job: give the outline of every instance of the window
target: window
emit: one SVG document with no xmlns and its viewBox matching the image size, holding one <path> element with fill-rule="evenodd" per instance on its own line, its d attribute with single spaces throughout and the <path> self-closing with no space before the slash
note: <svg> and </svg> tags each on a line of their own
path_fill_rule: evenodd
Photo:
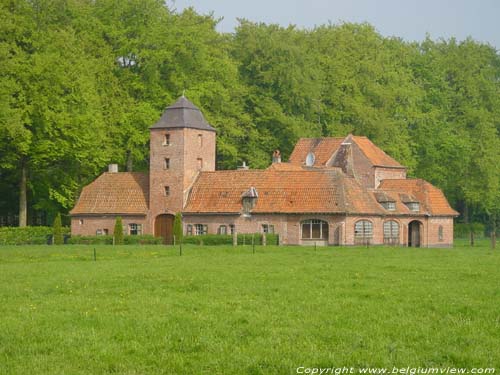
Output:
<svg viewBox="0 0 500 375">
<path fill-rule="evenodd" d="M 169 158 L 165 158 L 164 161 L 164 169 L 166 170 L 170 169 L 170 160 Z"/>
<path fill-rule="evenodd" d="M 203 167 L 203 159 L 201 158 L 197 158 L 197 167 L 198 169 L 202 169 Z"/>
<path fill-rule="evenodd" d="M 236 225 L 233 224 L 229 225 L 230 231 L 230 233 L 232 236 L 235 232 L 235 226 Z"/>
<path fill-rule="evenodd" d="M 265 233 L 273 234 L 274 232 L 274 225 L 264 224 L 262 224 L 262 232 Z"/>
<path fill-rule="evenodd" d="M 408 205 L 407 206 L 410 210 L 411 211 L 419 211 L 419 202 L 410 202 L 406 204 Z"/>
<path fill-rule="evenodd" d="M 440 225 L 438 228 L 438 238 L 439 242 L 442 242 L 444 239 L 443 228 L 444 227 Z"/>
<path fill-rule="evenodd" d="M 104 235 L 108 235 L 109 233 L 108 229 L 103 229 L 103 233 Z"/>
<path fill-rule="evenodd" d="M 142 225 L 140 224 L 131 223 L 130 225 L 129 223 L 129 234 L 132 235 L 141 235 L 142 233 Z"/>
<path fill-rule="evenodd" d="M 170 194 L 170 186 L 165 186 L 165 195 L 167 198 Z"/>
<path fill-rule="evenodd" d="M 221 225 L 218 230 L 218 234 L 222 235 L 226 235 L 227 233 L 227 226 L 225 225 Z"/>
<path fill-rule="evenodd" d="M 169 146 L 170 144 L 170 134 L 165 134 L 164 137 L 163 145 L 165 146 Z"/>
<path fill-rule="evenodd" d="M 79 220 L 79 225 L 83 225 L 84 224 L 84 220 L 82 219 Z"/>
<path fill-rule="evenodd" d="M 97 229 L 96 232 L 96 236 L 104 235 L 103 234 L 103 233 L 102 229 Z"/>
<path fill-rule="evenodd" d="M 186 234 L 188 235 L 192 235 L 193 233 L 193 226 L 190 224 L 188 224 L 186 228 Z"/>
<path fill-rule="evenodd" d="M 370 239 L 373 237 L 373 226 L 371 222 L 367 220 L 361 220 L 355 223 L 355 243 L 360 244 L 364 244 L 369 243 Z"/>
<path fill-rule="evenodd" d="M 208 226 L 203 224 L 195 224 L 194 227 L 194 235 L 203 235 L 207 234 L 208 230 Z"/>
<path fill-rule="evenodd" d="M 381 203 L 383 207 L 387 210 L 392 211 L 394 211 L 396 207 L 395 202 L 385 202 Z"/>
<path fill-rule="evenodd" d="M 203 136 L 202 134 L 198 134 L 198 145 L 201 149 L 203 146 Z"/>
<path fill-rule="evenodd" d="M 302 239 L 309 239 L 328 240 L 328 222 L 321 220 L 313 219 L 311 220 L 306 220 L 301 223 L 302 231 Z"/>
<path fill-rule="evenodd" d="M 388 221 L 384 222 L 383 228 L 384 238 L 384 244 L 399 244 L 399 225 L 396 221 L 390 220 L 392 221 Z"/>
</svg>

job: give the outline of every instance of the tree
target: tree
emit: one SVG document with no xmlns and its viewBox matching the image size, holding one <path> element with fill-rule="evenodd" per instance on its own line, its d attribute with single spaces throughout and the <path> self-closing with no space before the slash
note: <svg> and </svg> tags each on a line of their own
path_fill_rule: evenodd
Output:
<svg viewBox="0 0 500 375">
<path fill-rule="evenodd" d="M 61 216 L 58 212 L 54 220 L 53 227 L 53 244 L 57 245 L 61 245 L 65 242 L 64 241 L 62 230 Z"/>
<path fill-rule="evenodd" d="M 182 221 L 182 217 L 181 213 L 177 213 L 175 216 L 173 226 L 173 234 L 176 242 L 182 242 L 183 234 Z"/>
<path fill-rule="evenodd" d="M 122 218 L 118 216 L 119 217 L 116 217 L 114 229 L 114 244 L 119 245 L 123 244 L 123 229 Z"/>
</svg>

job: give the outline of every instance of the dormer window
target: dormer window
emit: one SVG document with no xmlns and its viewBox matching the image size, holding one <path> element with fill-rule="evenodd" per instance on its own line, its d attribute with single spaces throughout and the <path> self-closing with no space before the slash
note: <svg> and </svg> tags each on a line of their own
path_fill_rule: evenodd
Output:
<svg viewBox="0 0 500 375">
<path fill-rule="evenodd" d="M 248 217 L 250 217 L 250 213 L 253 208 L 255 207 L 258 196 L 257 190 L 253 187 L 252 187 L 242 194 L 242 196 L 243 216 Z"/>
<path fill-rule="evenodd" d="M 420 210 L 420 206 L 419 202 L 408 202 L 406 204 L 410 211 L 414 212 L 418 212 Z"/>
<path fill-rule="evenodd" d="M 380 204 L 387 210 L 390 211 L 394 211 L 396 209 L 396 205 L 395 202 L 393 202 L 387 201 L 389 202 L 384 202 Z"/>
<path fill-rule="evenodd" d="M 385 192 L 375 192 L 375 197 L 379 203 L 385 209 L 389 211 L 394 211 L 396 208 L 395 200 Z"/>
</svg>

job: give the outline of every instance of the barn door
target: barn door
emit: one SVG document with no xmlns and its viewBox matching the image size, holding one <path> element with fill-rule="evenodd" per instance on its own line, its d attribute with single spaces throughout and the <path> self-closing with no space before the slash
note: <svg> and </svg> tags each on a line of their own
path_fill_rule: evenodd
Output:
<svg viewBox="0 0 500 375">
<path fill-rule="evenodd" d="M 163 237 L 163 244 L 173 244 L 173 227 L 174 215 L 163 214 L 156 217 L 155 222 L 155 237 Z"/>
</svg>

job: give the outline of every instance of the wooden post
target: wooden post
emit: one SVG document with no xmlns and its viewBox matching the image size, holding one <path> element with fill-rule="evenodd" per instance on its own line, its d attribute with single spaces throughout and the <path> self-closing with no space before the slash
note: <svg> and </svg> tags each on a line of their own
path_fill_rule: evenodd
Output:
<svg viewBox="0 0 500 375">
<path fill-rule="evenodd" d="M 93 249 L 94 261 L 98 260 L 96 258 L 96 248 Z"/>
<path fill-rule="evenodd" d="M 173 246 L 177 245 L 176 244 L 176 237 L 177 236 L 173 235 Z"/>
<path fill-rule="evenodd" d="M 254 234 L 252 234 L 252 242 L 253 254 L 255 254 L 255 247 Z"/>
<path fill-rule="evenodd" d="M 267 240 L 266 233 L 263 233 L 262 236 L 262 245 L 265 246 L 267 245 Z"/>
<path fill-rule="evenodd" d="M 470 246 L 473 247 L 474 245 L 474 233 L 472 228 L 471 227 L 470 236 Z"/>
<path fill-rule="evenodd" d="M 233 246 L 237 246 L 238 239 L 237 237 L 237 233 L 235 229 L 233 232 L 233 239 L 232 237 L 233 242 Z"/>
<path fill-rule="evenodd" d="M 494 251 L 496 247 L 496 232 L 494 229 L 491 233 L 491 247 Z"/>
<path fill-rule="evenodd" d="M 180 241 L 179 244 L 179 256 L 182 256 L 182 241 Z"/>
</svg>

